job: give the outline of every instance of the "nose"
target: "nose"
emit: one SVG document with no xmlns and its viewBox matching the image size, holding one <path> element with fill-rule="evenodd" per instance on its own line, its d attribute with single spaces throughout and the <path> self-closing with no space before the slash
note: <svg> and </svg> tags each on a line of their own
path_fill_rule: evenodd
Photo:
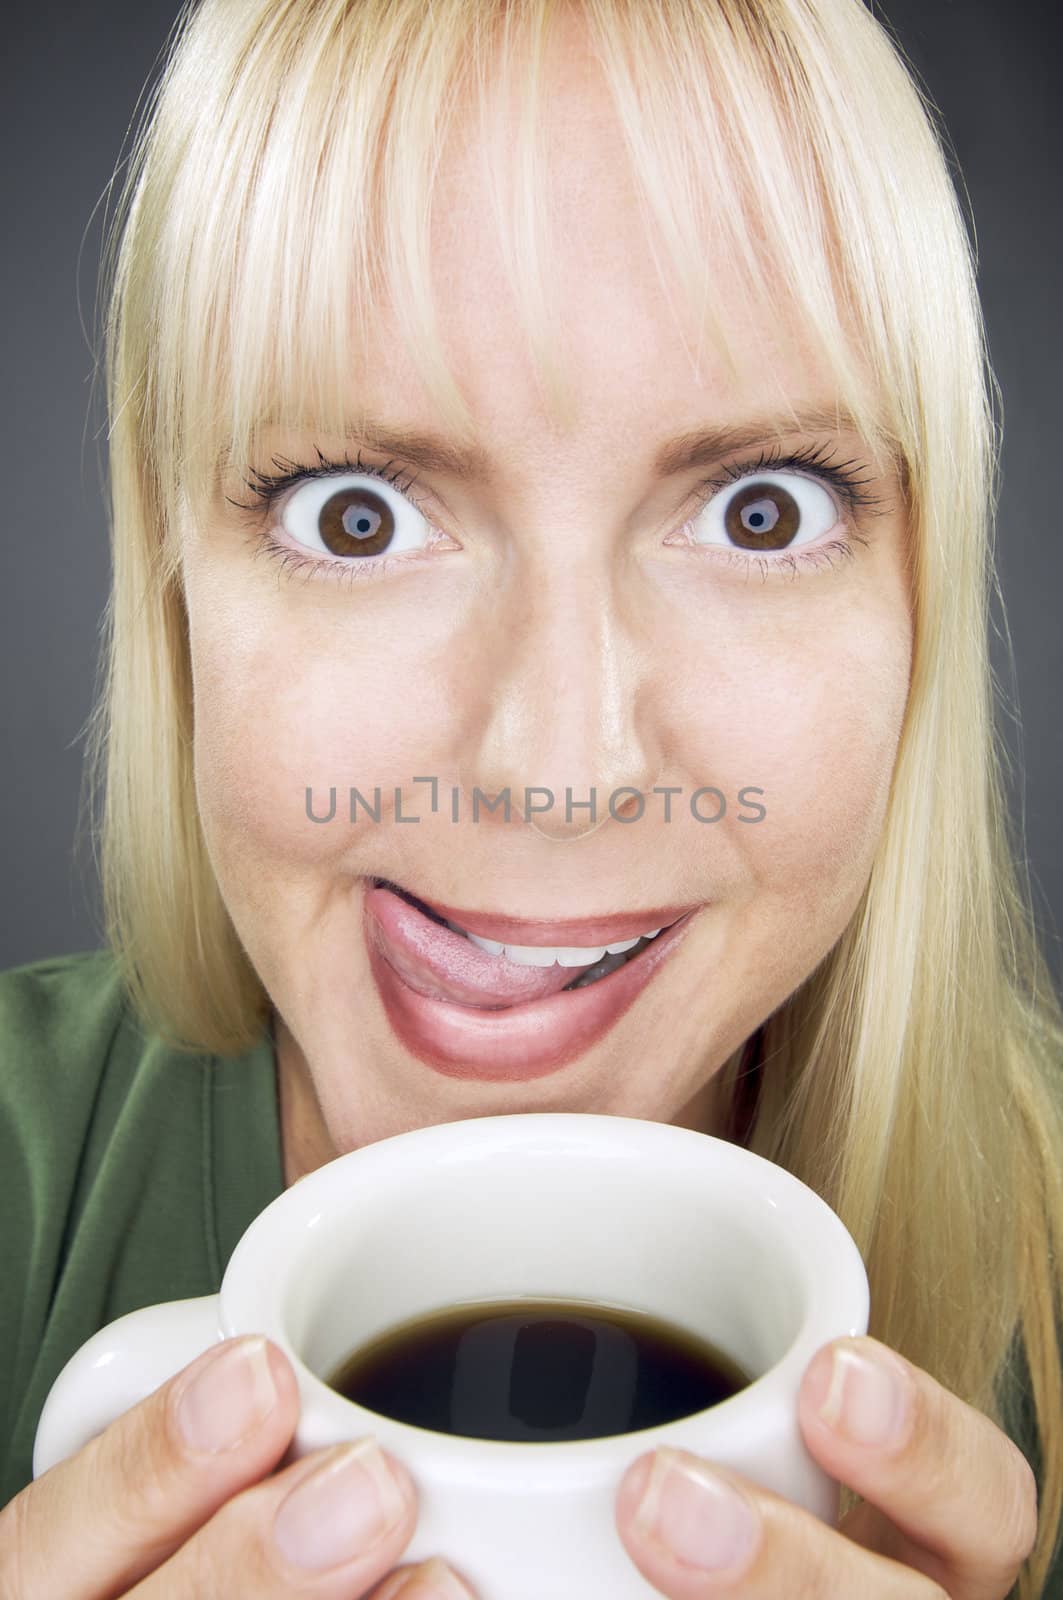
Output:
<svg viewBox="0 0 1063 1600">
<path fill-rule="evenodd" d="M 603 826 L 629 823 L 650 812 L 650 793 L 662 767 L 652 719 L 652 642 L 618 601 L 618 582 L 598 560 L 558 562 L 555 556 L 547 571 L 544 565 L 514 581 L 512 599 L 500 604 L 486 636 L 482 709 L 473 757 L 463 780 L 491 798 L 509 792 L 512 818 L 523 818 L 546 838 L 570 842 Z"/>
</svg>

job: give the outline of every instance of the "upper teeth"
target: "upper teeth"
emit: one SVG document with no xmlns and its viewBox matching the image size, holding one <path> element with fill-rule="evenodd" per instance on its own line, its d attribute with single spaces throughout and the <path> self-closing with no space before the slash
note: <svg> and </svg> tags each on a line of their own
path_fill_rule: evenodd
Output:
<svg viewBox="0 0 1063 1600">
<path fill-rule="evenodd" d="M 636 937 L 616 942 L 603 947 L 532 947 L 498 942 L 478 936 L 449 921 L 447 925 L 454 931 L 464 934 L 475 945 L 494 956 L 502 955 L 517 964 L 546 967 L 556 963 L 565 967 L 574 967 L 596 962 L 607 953 L 616 954 L 630 950 L 643 938 L 654 938 L 662 929 L 656 928 Z"/>
</svg>

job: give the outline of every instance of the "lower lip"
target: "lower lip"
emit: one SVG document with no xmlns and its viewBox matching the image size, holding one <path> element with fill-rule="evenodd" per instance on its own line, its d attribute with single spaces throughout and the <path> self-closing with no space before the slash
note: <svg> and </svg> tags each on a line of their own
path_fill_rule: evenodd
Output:
<svg viewBox="0 0 1063 1600">
<path fill-rule="evenodd" d="M 364 922 L 369 962 L 381 1001 L 395 1035 L 411 1054 L 443 1076 L 490 1081 L 530 1081 L 559 1071 L 599 1041 L 631 1006 L 681 942 L 698 911 L 689 912 L 644 949 L 640 955 L 603 979 L 582 989 L 560 992 L 542 999 L 492 1011 L 422 996 L 409 986 L 387 960 L 385 935 L 367 910 Z"/>
</svg>

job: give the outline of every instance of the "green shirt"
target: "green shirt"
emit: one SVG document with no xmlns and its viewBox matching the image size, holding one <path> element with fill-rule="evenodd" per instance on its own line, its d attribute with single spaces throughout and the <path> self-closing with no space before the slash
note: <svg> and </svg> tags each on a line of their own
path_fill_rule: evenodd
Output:
<svg viewBox="0 0 1063 1600">
<path fill-rule="evenodd" d="M 101 951 L 42 961 L 0 973 L 0 1230 L 4 1288 L 0 1301 L 0 1505 L 31 1480 L 33 1439 L 47 1393 L 67 1359 L 95 1332 L 126 1312 L 158 1302 L 216 1293 L 234 1245 L 255 1216 L 284 1189 L 273 1045 L 267 1033 L 249 1053 L 235 1059 L 179 1052 L 142 1032 L 125 1000 L 112 954 Z"/>
<path fill-rule="evenodd" d="M 32 963 L 0 974 L 0 1228 L 4 1289 L 0 1305 L 0 1506 L 31 1480 L 34 1433 L 47 1392 L 70 1356 L 96 1331 L 124 1313 L 153 1303 L 217 1293 L 230 1255 L 249 1223 L 284 1187 L 274 1050 L 268 1031 L 244 1056 L 227 1058 L 176 1051 L 142 1030 L 126 1001 L 111 952 L 96 951 Z M 1039 1472 L 1022 1360 L 1018 1361 L 1009 1402 L 1009 1432 Z M 1063 1600 L 1063 1554 L 1042 1593 L 1042 1600 Z"/>
</svg>

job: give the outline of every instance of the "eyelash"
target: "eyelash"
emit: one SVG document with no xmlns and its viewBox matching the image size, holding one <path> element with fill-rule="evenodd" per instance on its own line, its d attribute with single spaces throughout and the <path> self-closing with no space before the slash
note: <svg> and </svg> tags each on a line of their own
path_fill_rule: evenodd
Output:
<svg viewBox="0 0 1063 1600">
<path fill-rule="evenodd" d="M 683 528 L 685 532 L 716 493 L 734 483 L 767 471 L 808 473 L 832 486 L 852 516 L 881 514 L 889 507 L 865 487 L 873 480 L 859 474 L 859 462 L 831 462 L 828 446 L 816 445 L 785 452 L 776 446 L 755 458 L 732 462 L 698 486 L 699 509 Z M 363 461 L 360 451 L 356 459 L 331 460 L 316 449 L 319 464 L 314 467 L 274 456 L 275 474 L 266 474 L 254 468 L 245 483 L 257 503 L 230 502 L 246 512 L 268 512 L 285 492 L 300 482 L 350 472 L 374 477 L 393 485 L 428 518 L 428 512 L 410 490 L 417 480 L 410 473 L 403 484 L 404 473 Z M 414 555 L 372 557 L 350 562 L 305 555 L 280 542 L 268 528 L 258 534 L 261 551 L 279 561 L 283 570 L 343 582 L 371 579 L 414 559 Z M 783 570 L 796 579 L 802 568 L 834 567 L 834 557 L 852 558 L 856 543 L 869 543 L 857 529 L 850 527 L 846 538 L 785 554 L 773 559 L 714 546 L 700 545 L 697 552 L 745 570 L 759 569 L 763 577 Z"/>
</svg>

